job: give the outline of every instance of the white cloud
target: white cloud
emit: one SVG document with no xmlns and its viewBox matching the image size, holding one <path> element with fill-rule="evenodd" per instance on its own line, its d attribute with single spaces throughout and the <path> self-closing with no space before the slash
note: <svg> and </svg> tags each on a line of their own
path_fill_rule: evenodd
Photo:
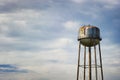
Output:
<svg viewBox="0 0 120 80">
<path fill-rule="evenodd" d="M 98 3 L 102 4 L 104 8 L 108 9 L 112 9 L 118 7 L 116 6 L 120 5 L 120 0 L 93 0 L 89 1 L 96 4 L 97 3 Z M 88 4 L 89 0 L 70 0 L 72 1 L 78 4 L 84 5 L 82 4 L 87 5 Z"/>
<path fill-rule="evenodd" d="M 101 43 L 102 43 L 101 48 L 102 53 L 103 65 L 104 75 L 105 79 L 109 79 L 109 76 L 112 76 L 110 77 L 114 79 L 116 76 L 116 80 L 119 75 L 117 74 L 120 74 L 119 71 L 120 73 L 120 61 L 119 63 L 120 59 L 120 55 L 119 52 L 120 54 L 119 44 L 114 44 L 114 43 L 109 40 L 111 39 L 105 39 L 107 38 L 103 39 Z"/>
<path fill-rule="evenodd" d="M 46 42 L 43 43 L 43 44 L 42 43 L 43 47 L 48 48 L 54 48 L 55 49 L 59 48 L 61 48 L 59 49 L 64 48 L 68 46 L 74 42 L 70 39 L 68 38 L 57 38 L 59 39 L 50 40 Z M 45 46 L 43 45 L 47 45 L 48 46 Z M 40 44 L 41 44 L 41 43 L 40 42 Z"/>
<path fill-rule="evenodd" d="M 120 0 L 93 0 L 96 1 L 109 4 L 114 5 L 119 4 L 119 2 Z"/>
<path fill-rule="evenodd" d="M 24 30 L 22 31 L 26 30 L 26 27 L 28 32 L 29 30 L 28 31 L 29 27 L 28 22 L 29 22 L 33 19 L 36 19 L 34 18 L 39 16 L 39 14 L 38 13 L 30 10 L 25 10 L 27 11 L 23 10 L 20 12 L 10 13 L 0 14 L 0 26 L 1 24 L 0 30 L 4 33 L 10 30 L 15 29 L 18 31 L 20 30 Z M 30 15 L 33 14 L 33 16 Z"/>
<path fill-rule="evenodd" d="M 81 3 L 81 4 L 85 2 L 87 0 L 70 0 L 76 3 Z"/>
<path fill-rule="evenodd" d="M 2 26 L 1 28 L 0 26 L 0 33 L 4 33 L 8 31 L 10 29 L 6 26 Z"/>
<path fill-rule="evenodd" d="M 16 38 L 6 37 L 2 35 L 0 37 L 0 42 L 2 43 L 6 43 L 6 44 L 8 43 L 13 44 L 11 43 L 15 43 L 19 41 L 20 40 Z"/>
<path fill-rule="evenodd" d="M 5 5 L 5 4 L 10 2 L 13 3 L 17 2 L 19 0 L 0 0 L 0 5 Z"/>
<path fill-rule="evenodd" d="M 80 26 L 80 23 L 79 23 L 75 21 L 68 21 L 63 24 L 63 25 L 66 29 L 71 30 L 73 30 Z"/>
<path fill-rule="evenodd" d="M 21 34 L 25 34 L 20 37 L 24 37 L 25 35 L 30 36 L 31 34 L 35 36 L 37 36 L 31 33 L 35 33 L 35 34 L 40 32 L 40 28 L 39 30 L 37 29 L 33 29 L 36 27 L 43 27 L 44 24 L 44 26 L 46 25 L 50 25 L 50 22 L 49 22 L 45 20 L 46 16 L 42 13 L 44 12 L 31 10 L 26 10 L 22 9 L 24 10 L 17 11 L 13 13 L 4 13 L 0 14 L 0 26 L 1 24 L 0 29 L 0 33 L 1 33 L 0 35 L 4 35 L 4 36 L 8 34 L 9 35 L 11 35 L 10 32 L 13 33 L 18 34 L 16 33 Z"/>
<path fill-rule="evenodd" d="M 19 66 L 21 69 L 25 69 L 29 71 L 34 71 L 34 72 L 39 73 L 39 76 L 34 76 L 34 73 L 33 74 L 33 76 L 32 76 L 28 78 L 23 76 L 23 80 L 25 79 L 29 79 L 29 78 L 33 79 L 40 78 L 38 79 L 45 78 L 51 80 L 56 80 L 58 77 L 58 80 L 65 79 L 73 79 L 75 78 L 76 70 L 76 66 L 74 64 L 70 64 L 67 62 L 70 62 L 74 56 L 71 56 L 70 53 L 69 53 L 63 49 L 54 49 L 50 50 L 45 50 L 37 52 L 26 52 L 20 51 L 22 52 L 17 51 L 5 52 L 1 53 L 0 59 L 1 57 L 0 63 L 8 64 L 6 63 L 13 64 L 21 65 Z M 13 75 L 16 77 L 12 78 L 8 75 L 10 74 L 4 74 L 8 76 L 6 77 L 5 78 L 3 74 L 2 76 L 4 77 L 2 78 L 7 80 L 6 78 L 19 80 L 20 76 L 24 75 L 27 76 L 31 74 L 30 72 L 29 72 L 25 74 L 24 73 L 22 74 L 17 74 L 15 75 L 11 73 L 11 77 Z M 64 75 L 61 74 L 65 73 L 64 74 Z M 72 77 L 69 77 L 70 76 Z"/>
<path fill-rule="evenodd" d="M 13 13 L 4 13 L 0 14 L 1 19 L 0 19 L 3 23 L 3 21 L 6 22 L 6 21 L 15 20 L 15 21 L 18 20 L 26 20 L 39 19 L 37 18 L 42 17 L 41 12 L 40 11 L 36 11 L 31 9 L 24 10 L 26 9 L 21 9 L 20 11 L 16 11 Z"/>
<path fill-rule="evenodd" d="M 0 74 L 0 79 L 3 80 L 11 80 L 9 79 L 14 80 L 22 80 L 20 79 L 25 80 L 39 80 L 43 78 L 39 76 L 42 75 L 34 72 L 22 73 L 12 72 L 14 73 L 4 73 Z"/>
<path fill-rule="evenodd" d="M 110 9 L 114 8 L 120 4 L 120 0 L 95 0 L 93 1 L 98 2 L 104 5 L 104 8 Z"/>
</svg>

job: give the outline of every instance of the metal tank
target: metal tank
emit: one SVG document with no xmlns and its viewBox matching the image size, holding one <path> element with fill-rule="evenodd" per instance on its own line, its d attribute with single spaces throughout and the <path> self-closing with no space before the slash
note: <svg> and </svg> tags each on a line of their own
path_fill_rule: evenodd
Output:
<svg viewBox="0 0 120 80">
<path fill-rule="evenodd" d="M 80 28 L 79 30 L 78 41 L 80 41 L 82 45 L 89 47 L 94 46 L 98 44 L 99 44 L 100 39 L 101 40 L 100 36 L 100 32 L 99 28 L 95 27 L 97 26 L 86 25 L 81 27 Z"/>
</svg>

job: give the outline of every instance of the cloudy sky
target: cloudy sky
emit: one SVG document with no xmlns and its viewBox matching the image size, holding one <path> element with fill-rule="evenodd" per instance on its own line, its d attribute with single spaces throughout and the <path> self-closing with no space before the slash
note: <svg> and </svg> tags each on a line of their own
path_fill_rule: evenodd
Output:
<svg viewBox="0 0 120 80">
<path fill-rule="evenodd" d="M 119 36 L 120 32 L 120 0 L 0 0 L 0 80 L 75 80 L 76 78 L 77 59 L 78 43 L 77 38 L 78 34 L 78 30 L 80 26 L 91 24 L 100 28 L 101 32 L 102 42 L 101 40 L 102 53 L 103 61 L 104 75 L 105 80 L 120 80 L 120 40 Z"/>
</svg>

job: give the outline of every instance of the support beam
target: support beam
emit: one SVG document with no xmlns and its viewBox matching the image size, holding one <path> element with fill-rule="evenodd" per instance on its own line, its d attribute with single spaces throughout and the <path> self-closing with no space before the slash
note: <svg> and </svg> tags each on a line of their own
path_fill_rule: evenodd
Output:
<svg viewBox="0 0 120 80">
<path fill-rule="evenodd" d="M 88 76 L 89 79 L 87 80 L 92 80 L 91 67 L 91 47 L 89 47 L 89 65 L 88 63 L 89 67 L 88 65 L 89 71 L 89 78 Z"/>
<path fill-rule="evenodd" d="M 86 75 L 85 77 L 86 73 L 86 46 L 84 46 L 84 80 L 86 80 Z"/>
<path fill-rule="evenodd" d="M 97 63 L 96 52 L 96 46 L 94 46 L 94 52 L 95 64 L 95 72 L 96 80 L 98 80 L 97 69 Z"/>
<path fill-rule="evenodd" d="M 77 73 L 77 80 L 79 80 L 79 72 L 80 60 L 80 53 L 81 45 L 79 40 L 79 45 L 78 49 L 79 47 L 78 52 L 78 60 Z"/>
<path fill-rule="evenodd" d="M 103 72 L 102 61 L 101 53 L 100 42 L 99 45 L 99 53 L 100 61 L 101 73 L 102 80 L 104 80 L 103 76 Z"/>
</svg>

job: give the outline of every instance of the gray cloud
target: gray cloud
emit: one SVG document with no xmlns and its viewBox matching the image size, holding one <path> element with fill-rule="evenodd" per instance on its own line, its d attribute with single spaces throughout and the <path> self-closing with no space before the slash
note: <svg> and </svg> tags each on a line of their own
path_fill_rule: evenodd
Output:
<svg viewBox="0 0 120 80">
<path fill-rule="evenodd" d="M 1 1 L 2 6 L 1 4 L 0 7 L 0 12 L 2 13 L 6 13 L 18 11 L 24 9 L 35 9 L 40 10 L 48 8 L 50 5 L 49 6 L 49 1 L 43 0 L 34 0 L 36 1 L 30 0 L 24 0 L 26 1 L 22 0 L 12 0 L 10 1 Z"/>
<path fill-rule="evenodd" d="M 27 73 L 29 71 L 20 69 L 16 66 L 11 64 L 0 64 L 0 73 L 10 73 L 14 72 L 21 73 Z"/>
</svg>

